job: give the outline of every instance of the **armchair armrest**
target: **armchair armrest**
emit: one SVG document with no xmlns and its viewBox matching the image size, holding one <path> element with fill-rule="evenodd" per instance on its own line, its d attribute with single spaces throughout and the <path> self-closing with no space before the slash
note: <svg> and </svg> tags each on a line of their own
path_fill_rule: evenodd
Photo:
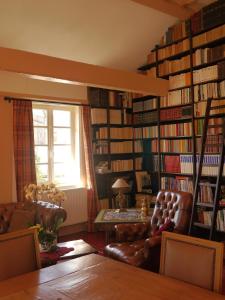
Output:
<svg viewBox="0 0 225 300">
<path fill-rule="evenodd" d="M 151 237 L 145 240 L 144 247 L 144 256 L 146 259 L 149 258 L 151 250 L 151 249 L 161 245 L 161 238 L 162 238 L 160 234 L 159 236 L 157 236 Z"/>
<path fill-rule="evenodd" d="M 115 225 L 116 237 L 116 241 L 119 242 L 131 242 L 136 240 L 145 239 L 147 236 L 149 229 L 149 224 L 147 223 L 133 223 L 131 224 L 121 224 Z"/>
</svg>

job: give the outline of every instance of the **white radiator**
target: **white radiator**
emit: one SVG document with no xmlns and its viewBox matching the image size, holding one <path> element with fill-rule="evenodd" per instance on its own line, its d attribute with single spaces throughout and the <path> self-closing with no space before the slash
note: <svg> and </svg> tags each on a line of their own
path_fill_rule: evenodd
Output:
<svg viewBox="0 0 225 300">
<path fill-rule="evenodd" d="M 80 223 L 87 222 L 87 192 L 85 188 L 81 188 L 79 189 L 73 189 L 64 191 L 67 197 L 62 206 L 67 212 L 67 218 L 65 222 L 64 221 L 63 226 L 71 225 Z"/>
</svg>

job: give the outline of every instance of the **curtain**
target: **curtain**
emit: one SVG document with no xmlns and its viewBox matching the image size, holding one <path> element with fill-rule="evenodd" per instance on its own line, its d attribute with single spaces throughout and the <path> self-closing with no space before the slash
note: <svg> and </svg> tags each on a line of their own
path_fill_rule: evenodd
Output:
<svg viewBox="0 0 225 300">
<path fill-rule="evenodd" d="M 34 148 L 33 122 L 32 111 L 32 102 L 30 101 L 13 100 L 13 128 L 14 150 L 15 167 L 16 179 L 17 201 L 24 201 L 24 186 L 29 183 L 36 183 L 35 159 Z"/>
<path fill-rule="evenodd" d="M 84 147 L 84 151 L 85 165 L 86 171 L 87 193 L 87 197 L 88 219 L 88 231 L 90 232 L 94 231 L 94 221 L 96 217 L 100 207 L 99 198 L 98 200 L 97 191 L 95 178 L 94 169 L 93 158 L 92 153 L 91 128 L 91 122 L 90 107 L 86 106 L 85 105 L 82 109 L 83 134 Z"/>
</svg>

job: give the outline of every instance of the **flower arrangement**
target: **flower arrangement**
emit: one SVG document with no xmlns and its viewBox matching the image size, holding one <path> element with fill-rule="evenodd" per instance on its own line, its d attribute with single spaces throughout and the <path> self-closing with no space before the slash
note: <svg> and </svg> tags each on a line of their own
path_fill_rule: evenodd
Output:
<svg viewBox="0 0 225 300">
<path fill-rule="evenodd" d="M 27 185 L 24 187 L 25 195 L 26 200 L 31 201 L 37 202 L 38 201 L 47 201 L 56 204 L 57 204 L 60 208 L 62 203 L 66 198 L 66 197 L 65 193 L 57 188 L 54 183 L 37 185 L 32 183 Z"/>
</svg>

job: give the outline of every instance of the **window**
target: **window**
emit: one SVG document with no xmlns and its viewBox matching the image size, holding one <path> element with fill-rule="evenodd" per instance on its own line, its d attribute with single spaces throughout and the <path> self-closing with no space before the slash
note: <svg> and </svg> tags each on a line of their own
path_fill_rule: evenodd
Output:
<svg viewBox="0 0 225 300">
<path fill-rule="evenodd" d="M 80 186 L 81 181 L 80 170 L 80 135 L 79 128 L 80 118 L 79 107 L 61 105 L 35 104 L 33 102 L 33 118 L 34 134 L 35 154 L 35 158 L 37 181 L 39 183 L 48 183 L 52 182 L 61 187 Z"/>
</svg>

